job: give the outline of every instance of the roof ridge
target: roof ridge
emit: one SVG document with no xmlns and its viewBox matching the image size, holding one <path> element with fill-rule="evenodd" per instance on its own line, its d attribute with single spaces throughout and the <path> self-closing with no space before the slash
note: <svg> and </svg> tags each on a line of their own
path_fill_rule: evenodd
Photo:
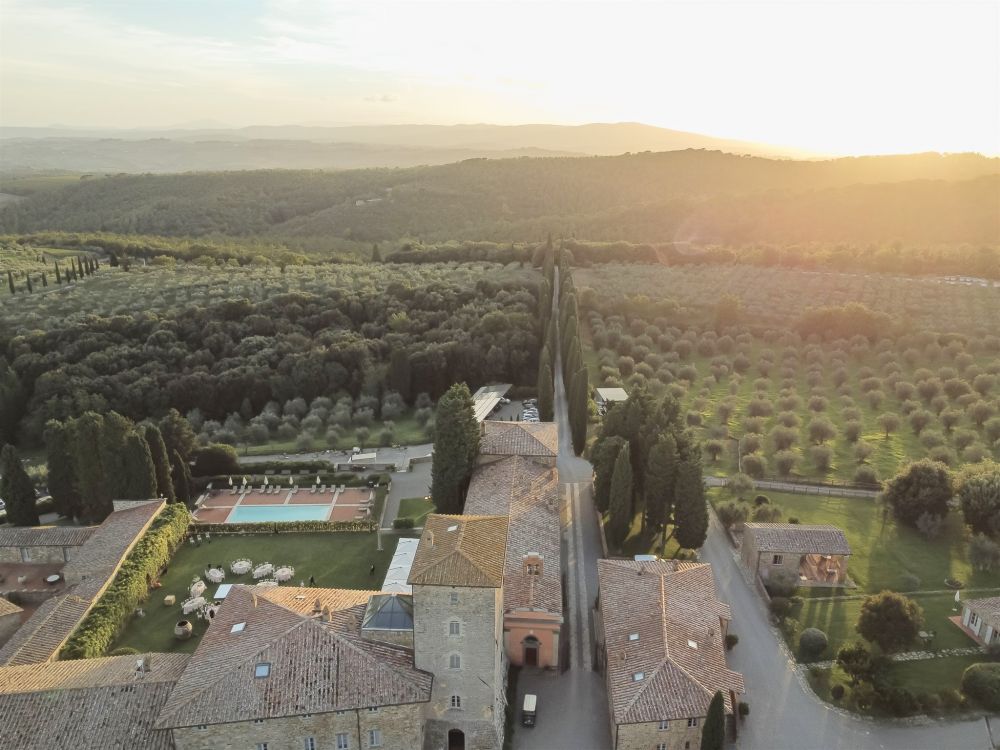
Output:
<svg viewBox="0 0 1000 750">
<path fill-rule="evenodd" d="M 412 680 L 394 665 L 388 664 L 367 652 L 366 647 L 388 649 L 392 651 L 401 651 L 409 653 L 410 649 L 403 646 L 368 640 L 362 637 L 344 632 L 338 632 L 328 628 L 323 628 L 339 641 L 343 641 L 347 646 L 367 660 L 373 662 L 378 668 L 388 670 L 398 677 L 412 684 Z M 418 670 L 414 663 L 413 669 Z M 365 648 L 360 645 L 365 644 Z"/>
<path fill-rule="evenodd" d="M 194 698 L 203 694 L 210 688 L 216 685 L 231 674 L 236 669 L 245 664 L 267 649 L 272 647 L 277 640 L 286 636 L 297 628 L 302 627 L 304 622 L 310 622 L 311 619 L 286 608 L 282 607 L 301 619 L 268 639 L 263 646 L 249 654 L 246 658 L 233 660 L 226 665 L 226 669 L 218 671 L 214 679 L 206 680 L 204 684 L 196 690 L 191 691 L 189 696 L 170 711 L 161 713 L 157 720 L 157 724 L 161 724 L 164 718 L 168 718 L 171 714 L 176 715 L 179 709 L 191 703 Z M 272 606 L 281 606 L 263 597 L 259 597 Z"/>
</svg>

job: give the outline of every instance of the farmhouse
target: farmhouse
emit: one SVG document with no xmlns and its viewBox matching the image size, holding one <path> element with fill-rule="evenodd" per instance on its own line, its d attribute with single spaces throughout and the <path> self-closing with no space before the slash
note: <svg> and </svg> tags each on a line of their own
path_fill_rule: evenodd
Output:
<svg viewBox="0 0 1000 750">
<path fill-rule="evenodd" d="M 831 525 L 816 525 L 777 523 L 746 523 L 743 535 L 741 555 L 743 565 L 755 576 L 766 582 L 777 570 L 785 570 L 797 576 L 799 586 L 840 586 L 851 585 L 847 572 L 847 559 L 852 553 L 843 531 Z"/>
<path fill-rule="evenodd" d="M 992 598 L 971 599 L 962 602 L 961 627 L 975 640 L 984 646 L 1000 642 L 1000 597 L 990 597 Z"/>
<path fill-rule="evenodd" d="M 745 690 L 742 675 L 727 668 L 724 641 L 731 615 L 729 606 L 717 598 L 710 564 L 664 560 L 651 561 L 599 560 L 599 654 L 605 674 L 615 750 L 645 750 L 652 748 L 687 750 L 700 747 L 702 727 L 712 699 L 717 691 L 723 692 L 727 716 L 732 717 L 737 698 Z"/>
</svg>

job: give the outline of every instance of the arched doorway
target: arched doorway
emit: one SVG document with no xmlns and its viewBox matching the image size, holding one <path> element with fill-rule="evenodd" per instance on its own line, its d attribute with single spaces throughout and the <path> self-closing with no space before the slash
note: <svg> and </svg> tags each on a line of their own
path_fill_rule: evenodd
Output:
<svg viewBox="0 0 1000 750">
<path fill-rule="evenodd" d="M 448 750 L 465 750 L 465 736 L 463 730 L 451 729 L 448 733 Z"/>
<path fill-rule="evenodd" d="M 538 661 L 540 642 L 535 636 L 528 636 L 522 641 L 524 650 L 523 655 L 523 662 L 524 666 L 538 666 Z"/>
</svg>

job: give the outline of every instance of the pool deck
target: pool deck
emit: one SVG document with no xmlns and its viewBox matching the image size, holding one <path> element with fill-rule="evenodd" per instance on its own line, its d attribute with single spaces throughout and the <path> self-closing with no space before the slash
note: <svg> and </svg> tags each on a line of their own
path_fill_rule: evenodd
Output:
<svg viewBox="0 0 1000 750">
<path fill-rule="evenodd" d="M 285 505 L 325 505 L 331 508 L 326 520 L 334 521 L 369 520 L 375 497 L 375 489 L 351 487 L 287 487 L 280 486 L 265 488 L 239 488 L 235 490 L 212 490 L 199 497 L 194 515 L 195 520 L 204 523 L 225 523 L 233 509 L 238 507 L 255 506 L 279 507 Z"/>
</svg>

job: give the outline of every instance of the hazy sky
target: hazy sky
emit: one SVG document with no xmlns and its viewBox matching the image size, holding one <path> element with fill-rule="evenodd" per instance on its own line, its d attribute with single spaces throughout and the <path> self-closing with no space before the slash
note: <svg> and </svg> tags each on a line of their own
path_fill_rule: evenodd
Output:
<svg viewBox="0 0 1000 750">
<path fill-rule="evenodd" d="M 702 133 L 838 153 L 901 152 L 927 150 L 1000 152 L 1000 2 L 795 0 L 784 2 L 516 2 L 317 2 L 309 0 L 0 0 L 0 123 L 5 125 L 154 126 L 212 122 L 232 126 L 255 124 L 491 123 L 634 121 Z"/>
</svg>

